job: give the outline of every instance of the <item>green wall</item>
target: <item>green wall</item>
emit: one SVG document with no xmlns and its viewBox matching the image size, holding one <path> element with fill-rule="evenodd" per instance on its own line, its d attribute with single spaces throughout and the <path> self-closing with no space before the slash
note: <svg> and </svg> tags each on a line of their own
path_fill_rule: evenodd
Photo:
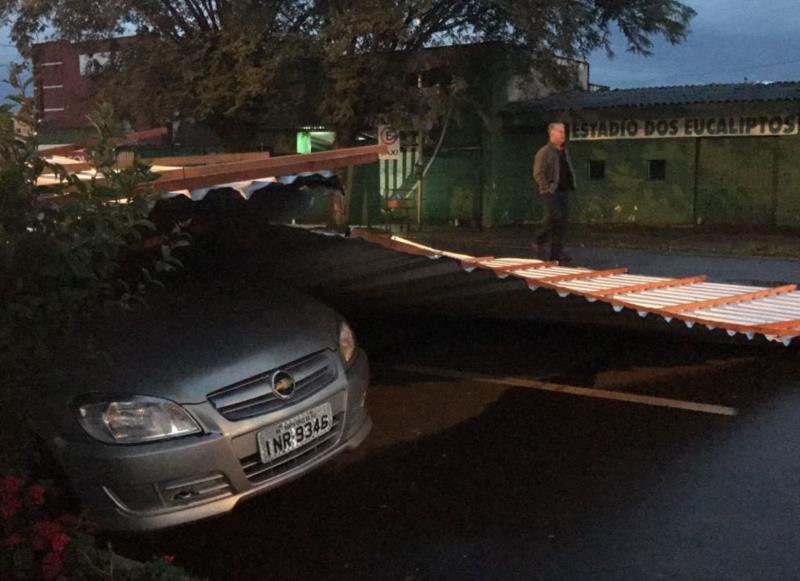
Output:
<svg viewBox="0 0 800 581">
<path fill-rule="evenodd" d="M 541 203 L 532 180 L 532 161 L 534 153 L 544 142 L 544 138 L 527 132 L 502 132 L 495 131 L 486 133 L 485 140 L 486 147 L 483 167 L 485 174 L 483 193 L 484 197 L 483 223 L 487 226 L 499 225 L 539 218 L 541 214 Z"/>
<path fill-rule="evenodd" d="M 349 196 L 348 223 L 353 224 L 381 224 L 383 220 L 381 212 L 381 203 L 379 179 L 379 166 L 378 163 L 353 167 L 353 182 Z"/>
<path fill-rule="evenodd" d="M 570 147 L 578 184 L 571 206 L 572 221 L 580 223 L 625 223 L 668 224 L 691 223 L 693 219 L 694 143 L 692 139 L 674 139 L 665 140 L 650 139 L 644 140 L 595 141 L 576 142 Z M 662 181 L 649 181 L 648 160 L 663 159 L 666 163 L 666 179 Z M 589 176 L 589 160 L 605 160 L 605 179 L 591 180 Z"/>
<path fill-rule="evenodd" d="M 800 135 L 774 137 L 715 137 L 574 141 L 569 145 L 579 186 L 571 200 L 571 221 L 578 223 L 621 223 L 651 225 L 704 224 L 746 224 L 800 227 Z M 543 207 L 531 176 L 533 154 L 546 142 L 546 125 L 550 121 L 711 116 L 767 115 L 793 112 L 792 103 L 747 103 L 694 106 L 624 109 L 574 113 L 495 115 L 490 126 L 475 115 L 462 115 L 450 129 L 445 144 L 426 177 L 423 211 L 424 222 L 441 223 L 458 219 L 460 223 L 478 222 L 487 227 L 542 219 Z M 350 215 L 351 223 L 362 222 L 363 196 L 367 196 L 370 222 L 382 223 L 376 165 L 356 168 Z M 666 161 L 666 180 L 649 180 L 648 159 Z M 592 180 L 589 175 L 589 160 L 605 161 L 605 178 Z"/>
<path fill-rule="evenodd" d="M 776 189 L 776 225 L 781 226 L 800 227 L 800 137 L 791 138 L 791 143 L 786 143 L 780 150 Z"/>
<path fill-rule="evenodd" d="M 733 138 L 703 139 L 700 144 L 700 167 L 698 205 L 698 215 L 707 223 L 776 225 L 781 226 L 800 226 L 800 169 L 797 164 L 800 157 L 800 136 L 787 137 Z"/>
<path fill-rule="evenodd" d="M 458 151 L 443 153 L 437 156 L 425 178 L 424 187 L 423 219 L 430 222 L 444 222 L 458 219 L 460 223 L 470 222 L 475 218 L 476 206 L 479 202 L 482 172 L 480 151 Z"/>
<path fill-rule="evenodd" d="M 779 137 L 714 137 L 575 141 L 569 144 L 578 180 L 578 190 L 572 199 L 571 221 L 581 223 L 633 223 L 655 225 L 704 223 L 709 224 L 749 224 L 800 227 L 800 135 L 788 135 Z M 487 169 L 493 177 L 491 220 L 487 225 L 508 223 L 524 219 L 531 213 L 540 217 L 541 208 L 535 199 L 527 213 L 520 200 L 527 194 L 526 181 L 530 181 L 530 163 L 534 152 L 545 141 L 546 125 L 549 121 L 581 121 L 706 116 L 770 115 L 794 112 L 793 103 L 743 103 L 594 111 L 581 114 L 558 112 L 546 115 L 520 114 L 505 116 L 501 136 L 493 139 Z M 650 181 L 648 174 L 648 160 L 666 160 L 666 180 Z M 605 178 L 597 180 L 589 179 L 589 160 L 605 160 Z"/>
</svg>

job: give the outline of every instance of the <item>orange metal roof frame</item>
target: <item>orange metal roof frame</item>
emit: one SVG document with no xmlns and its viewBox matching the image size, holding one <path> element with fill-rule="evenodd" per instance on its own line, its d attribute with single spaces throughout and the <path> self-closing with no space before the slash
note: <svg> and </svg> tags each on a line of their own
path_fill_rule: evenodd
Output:
<svg viewBox="0 0 800 581">
<path fill-rule="evenodd" d="M 231 182 L 268 177 L 274 177 L 327 170 L 356 165 L 361 165 L 377 162 L 379 155 L 388 149 L 384 145 L 371 145 L 304 154 L 290 155 L 271 158 L 210 164 L 198 167 L 185 167 L 164 172 L 152 185 L 156 191 L 167 192 L 186 189 L 190 190 L 218 185 Z"/>
<path fill-rule="evenodd" d="M 718 329 L 726 330 L 730 336 L 740 332 L 751 339 L 756 335 L 762 335 L 769 341 L 778 341 L 788 346 L 794 338 L 800 337 L 800 320 L 796 316 L 800 303 L 796 285 L 792 284 L 771 288 L 754 288 L 749 292 L 741 292 L 698 301 L 688 296 L 686 302 L 669 307 L 643 306 L 620 297 L 633 293 L 657 292 L 662 289 L 679 289 L 704 284 L 706 280 L 705 276 L 658 280 L 639 284 L 624 283 L 616 287 L 599 290 L 578 290 L 562 284 L 581 280 L 588 281 L 594 278 L 625 276 L 628 271 L 624 268 L 603 270 L 575 269 L 573 273 L 533 279 L 525 278 L 525 270 L 545 271 L 549 268 L 559 268 L 563 274 L 564 268 L 553 262 L 520 259 L 521 263 L 505 266 L 496 266 L 497 259 L 490 257 L 484 259 L 458 254 L 420 245 L 397 236 L 381 234 L 360 229 L 353 229 L 352 236 L 404 253 L 425 256 L 432 259 L 450 258 L 458 261 L 467 272 L 471 272 L 476 268 L 491 270 L 500 278 L 510 276 L 523 279 L 530 288 L 548 288 L 565 297 L 571 294 L 584 297 L 591 302 L 597 301 L 609 304 L 618 312 L 625 308 L 635 311 L 642 317 L 650 314 L 660 316 L 668 322 L 674 319 L 682 321 L 689 327 L 698 324 L 706 326 L 709 330 Z M 763 301 L 791 294 L 785 313 L 786 320 L 780 321 L 757 320 L 739 321 L 734 317 L 727 320 L 704 315 L 702 311 L 711 308 L 736 306 L 740 304 L 761 305 Z"/>
<path fill-rule="evenodd" d="M 387 149 L 384 145 L 370 145 L 304 154 L 299 154 L 271 157 L 267 152 L 255 152 L 235 154 L 219 154 L 157 158 L 149 161 L 160 164 L 167 162 L 182 162 L 184 166 L 159 172 L 159 177 L 147 185 L 157 192 L 167 192 L 208 188 L 234 182 L 265 178 L 316 172 L 377 162 L 380 154 L 385 153 Z M 74 144 L 47 149 L 41 152 L 42 157 L 75 151 L 80 148 Z M 75 172 L 85 169 L 85 164 L 77 164 Z M 68 193 L 63 199 L 68 199 Z"/>
</svg>

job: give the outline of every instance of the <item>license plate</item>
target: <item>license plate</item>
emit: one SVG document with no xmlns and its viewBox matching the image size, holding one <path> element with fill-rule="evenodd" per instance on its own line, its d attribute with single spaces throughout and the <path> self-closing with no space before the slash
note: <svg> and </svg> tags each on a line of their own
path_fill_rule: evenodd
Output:
<svg viewBox="0 0 800 581">
<path fill-rule="evenodd" d="M 333 417 L 331 403 L 325 403 L 263 430 L 257 433 L 257 442 L 262 463 L 268 463 L 289 453 L 321 437 L 330 431 L 333 425 Z"/>
</svg>

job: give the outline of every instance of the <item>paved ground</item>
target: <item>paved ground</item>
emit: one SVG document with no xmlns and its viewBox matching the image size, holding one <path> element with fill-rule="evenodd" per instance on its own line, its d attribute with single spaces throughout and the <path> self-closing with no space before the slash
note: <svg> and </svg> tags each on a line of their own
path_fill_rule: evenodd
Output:
<svg viewBox="0 0 800 581">
<path fill-rule="evenodd" d="M 377 427 L 363 448 L 276 492 L 244 503 L 229 516 L 158 535 L 136 538 L 132 546 L 142 554 L 171 553 L 192 572 L 215 580 L 286 579 L 787 579 L 800 577 L 799 498 L 800 360 L 795 349 L 754 350 L 680 342 L 614 331 L 509 323 L 424 319 L 411 326 L 401 320 L 355 320 L 363 344 L 372 354 L 374 381 L 368 401 Z M 644 403 L 634 403 L 537 389 L 551 384 L 646 396 Z M 464 373 L 481 372 L 481 380 L 454 379 L 399 370 L 412 365 L 431 365 Z M 734 410 L 735 415 L 682 410 L 661 406 L 664 400 L 700 402 Z M 508 377 L 527 379 L 524 388 L 496 383 Z"/>
</svg>

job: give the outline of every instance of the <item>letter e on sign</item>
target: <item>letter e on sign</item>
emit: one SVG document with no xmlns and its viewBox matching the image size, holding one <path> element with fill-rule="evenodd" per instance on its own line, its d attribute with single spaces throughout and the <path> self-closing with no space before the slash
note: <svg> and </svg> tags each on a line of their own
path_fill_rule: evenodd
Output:
<svg viewBox="0 0 800 581">
<path fill-rule="evenodd" d="M 378 128 L 378 144 L 388 147 L 386 153 L 379 154 L 379 159 L 384 160 L 396 160 L 400 158 L 400 137 L 399 132 L 395 130 L 392 126 L 386 125 L 380 125 Z"/>
</svg>

